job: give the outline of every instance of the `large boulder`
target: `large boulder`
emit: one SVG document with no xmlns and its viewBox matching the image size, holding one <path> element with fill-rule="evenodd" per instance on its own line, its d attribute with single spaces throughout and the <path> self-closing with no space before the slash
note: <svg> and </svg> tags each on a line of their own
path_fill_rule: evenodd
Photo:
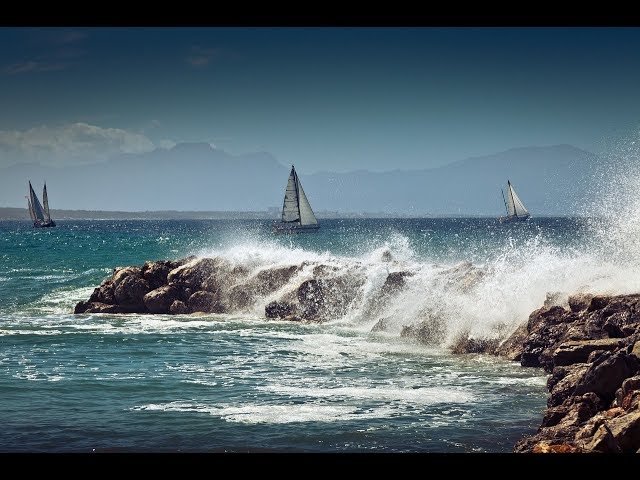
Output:
<svg viewBox="0 0 640 480">
<path fill-rule="evenodd" d="M 188 308 L 186 304 L 182 301 L 180 300 L 175 300 L 171 305 L 169 309 L 169 313 L 173 315 L 177 315 L 184 314 L 188 313 Z"/>
<path fill-rule="evenodd" d="M 92 294 L 89 299 L 90 302 L 96 302 L 108 304 L 115 304 L 116 302 L 114 292 L 114 285 L 111 277 L 103 280 L 99 286 L 95 288 Z"/>
<path fill-rule="evenodd" d="M 591 353 L 598 350 L 613 351 L 618 349 L 623 346 L 622 342 L 616 338 L 606 338 L 602 339 L 581 341 L 570 341 L 559 344 L 553 354 L 553 364 L 556 366 L 563 366 L 570 365 L 574 363 L 583 363 L 587 361 Z"/>
<path fill-rule="evenodd" d="M 149 261 L 144 263 L 141 269 L 141 275 L 148 283 L 150 288 L 154 290 L 166 284 L 167 284 L 167 277 L 170 271 L 180 266 L 176 262 L 168 261 L 159 261 L 151 262 Z"/>
<path fill-rule="evenodd" d="M 115 289 L 114 294 L 117 304 L 129 307 L 144 307 L 143 297 L 150 291 L 149 285 L 146 280 L 136 275 L 132 274 L 120 278 Z"/>
<path fill-rule="evenodd" d="M 190 296 L 187 302 L 187 305 L 190 312 L 219 313 L 225 313 L 226 310 L 220 301 L 219 295 L 206 291 L 197 291 Z"/>
<path fill-rule="evenodd" d="M 265 306 L 265 314 L 266 318 L 283 318 L 291 316 L 297 314 L 295 306 L 289 303 L 274 301 Z"/>
<path fill-rule="evenodd" d="M 178 299 L 180 294 L 179 290 L 173 285 L 164 285 L 149 292 L 142 298 L 145 306 L 149 311 L 151 313 L 164 314 L 168 313 L 170 308 L 174 301 Z"/>
</svg>

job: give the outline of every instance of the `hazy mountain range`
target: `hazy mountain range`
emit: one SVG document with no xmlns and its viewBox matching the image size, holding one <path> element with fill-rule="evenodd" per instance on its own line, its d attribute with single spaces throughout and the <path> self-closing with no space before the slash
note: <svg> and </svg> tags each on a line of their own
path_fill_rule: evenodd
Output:
<svg viewBox="0 0 640 480">
<path fill-rule="evenodd" d="M 181 210 L 188 211 L 263 211 L 280 209 L 290 166 L 283 165 L 268 153 L 233 155 L 204 143 L 183 143 L 168 149 L 159 148 L 149 153 L 119 155 L 103 163 L 55 168 L 29 164 L 20 164 L 0 169 L 0 207 L 25 207 L 29 179 L 39 195 L 46 179 L 51 209 L 127 211 Z M 347 173 L 321 172 L 307 175 L 302 171 L 298 172 L 308 198 L 315 211 L 396 213 L 406 215 L 502 215 L 505 210 L 500 190 L 509 178 L 532 215 L 563 215 L 579 213 L 581 206 L 591 193 L 594 175 L 598 175 L 599 164 L 597 155 L 569 145 L 555 146 L 517 148 L 487 156 L 468 158 L 439 168 L 419 170 L 396 170 L 378 173 L 360 170 Z"/>
</svg>

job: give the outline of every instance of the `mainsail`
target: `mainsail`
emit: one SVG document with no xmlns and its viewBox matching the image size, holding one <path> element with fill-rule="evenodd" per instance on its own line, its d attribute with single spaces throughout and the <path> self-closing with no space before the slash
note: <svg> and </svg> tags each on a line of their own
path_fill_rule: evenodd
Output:
<svg viewBox="0 0 640 480">
<path fill-rule="evenodd" d="M 44 207 L 45 221 L 50 223 L 51 219 L 49 208 L 47 191 L 46 184 L 46 183 L 44 184 L 43 195 L 43 203 Z"/>
<path fill-rule="evenodd" d="M 505 201 L 507 210 L 507 214 L 510 218 L 512 216 L 521 217 L 525 217 L 529 216 L 529 213 L 522 202 L 519 198 L 509 180 L 508 185 L 507 193 Z"/>
<path fill-rule="evenodd" d="M 297 222 L 301 225 L 316 225 L 318 222 L 313 212 L 293 165 L 292 167 L 286 187 L 282 213 L 282 221 L 286 223 Z"/>
<path fill-rule="evenodd" d="M 40 221 L 45 222 L 45 215 L 41 204 L 37 196 L 34 191 L 30 182 L 29 181 L 30 197 L 30 204 L 31 210 L 35 219 Z"/>
</svg>

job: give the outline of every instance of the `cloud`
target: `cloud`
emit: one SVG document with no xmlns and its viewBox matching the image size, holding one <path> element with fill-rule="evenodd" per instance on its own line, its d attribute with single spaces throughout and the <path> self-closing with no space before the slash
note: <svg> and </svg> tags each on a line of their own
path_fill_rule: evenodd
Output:
<svg viewBox="0 0 640 480">
<path fill-rule="evenodd" d="M 191 48 L 191 52 L 186 58 L 186 62 L 192 66 L 196 68 L 200 68 L 208 66 L 214 58 L 216 58 L 220 56 L 222 52 L 222 49 L 216 48 L 206 48 L 195 46 Z"/>
<path fill-rule="evenodd" d="M 159 142 L 159 147 L 166 149 L 170 149 L 174 147 L 176 144 L 177 143 L 173 141 L 168 139 L 164 139 Z"/>
<path fill-rule="evenodd" d="M 116 128 L 105 128 L 85 123 L 74 123 L 56 127 L 40 126 L 23 131 L 11 130 L 0 131 L 0 160 L 4 166 L 16 163 L 33 162 L 50 166 L 62 166 L 76 164 L 96 163 L 105 160 L 114 155 L 122 153 L 141 153 L 150 151 L 156 148 L 153 142 L 145 135 Z"/>
<path fill-rule="evenodd" d="M 58 62 L 36 61 L 26 61 L 6 66 L 2 69 L 3 73 L 10 75 L 29 73 L 53 71 L 62 70 L 68 66 L 68 63 Z"/>
</svg>

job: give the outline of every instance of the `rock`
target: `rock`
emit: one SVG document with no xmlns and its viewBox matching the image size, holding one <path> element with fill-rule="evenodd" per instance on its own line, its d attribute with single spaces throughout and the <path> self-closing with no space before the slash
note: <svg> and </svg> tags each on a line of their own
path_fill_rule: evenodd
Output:
<svg viewBox="0 0 640 480">
<path fill-rule="evenodd" d="M 571 312 L 580 312 L 586 310 L 589 306 L 594 295 L 590 294 L 582 293 L 580 294 L 570 295 L 568 298 L 568 302 Z"/>
<path fill-rule="evenodd" d="M 582 363 L 586 362 L 591 352 L 598 350 L 603 350 L 614 351 L 622 346 L 621 342 L 617 339 L 605 338 L 605 339 L 578 341 L 570 341 L 560 344 L 555 351 L 553 355 L 553 365 L 560 366 L 570 365 L 574 363 Z"/>
<path fill-rule="evenodd" d="M 75 307 L 74 313 L 108 313 L 112 314 L 129 313 L 136 313 L 134 309 L 127 308 L 119 305 L 114 305 L 106 304 L 98 302 L 81 302 Z"/>
<path fill-rule="evenodd" d="M 143 307 L 144 311 L 144 304 L 143 299 L 150 289 L 148 283 L 142 278 L 136 275 L 131 274 L 126 276 L 121 276 L 116 284 L 114 293 L 115 299 L 118 305 L 130 307 Z"/>
<path fill-rule="evenodd" d="M 583 449 L 586 452 L 613 453 L 620 453 L 621 450 L 610 429 L 603 423 L 596 431 L 594 435 L 591 437 L 589 443 L 585 442 Z"/>
<path fill-rule="evenodd" d="M 524 341 L 527 336 L 527 323 L 521 325 L 505 340 L 499 345 L 495 352 L 496 355 L 500 356 L 512 361 L 520 361 L 522 356 L 523 346 Z"/>
<path fill-rule="evenodd" d="M 553 374 L 548 380 L 547 385 L 550 395 L 547 401 L 548 407 L 558 406 L 564 403 L 573 393 L 577 385 L 583 378 L 590 366 L 587 364 L 574 364 L 568 367 L 558 367 L 553 370 Z"/>
<path fill-rule="evenodd" d="M 640 360 L 640 341 L 636 341 L 633 345 L 632 349 L 630 353 Z"/>
<path fill-rule="evenodd" d="M 620 351 L 614 354 L 609 353 L 604 355 L 599 363 L 595 363 L 591 365 L 581 381 L 577 385 L 573 395 L 580 395 L 587 392 L 593 392 L 607 402 L 611 402 L 615 397 L 616 390 L 621 386 L 624 380 L 635 375 L 640 368 L 640 364 L 637 358 L 627 354 L 624 352 Z"/>
<path fill-rule="evenodd" d="M 167 278 L 169 272 L 178 266 L 175 262 L 167 261 L 157 261 L 155 262 L 145 262 L 141 269 L 141 275 L 147 282 L 152 290 L 154 290 L 168 283 Z"/>
<path fill-rule="evenodd" d="M 390 295 L 395 293 L 401 290 L 406 284 L 405 277 L 414 275 L 413 273 L 405 271 L 401 271 L 399 272 L 393 272 L 388 274 L 382 287 L 381 286 L 380 294 L 384 296 Z"/>
<path fill-rule="evenodd" d="M 173 315 L 177 315 L 184 314 L 188 313 L 188 308 L 184 302 L 180 300 L 175 300 L 171 305 L 169 309 L 169 313 Z"/>
<path fill-rule="evenodd" d="M 567 294 L 564 292 L 547 292 L 545 300 L 542 308 L 549 308 L 554 306 L 558 306 L 563 307 L 569 306 L 567 300 Z"/>
<path fill-rule="evenodd" d="M 211 275 L 216 269 L 224 264 L 222 260 L 211 258 L 197 258 L 170 271 L 167 276 L 167 282 L 183 288 L 188 286 L 196 291 L 201 289 L 203 281 Z"/>
<path fill-rule="evenodd" d="M 89 299 L 89 302 L 96 302 L 108 304 L 115 304 L 116 302 L 114 292 L 114 286 L 113 282 L 111 278 L 106 278 L 108 279 L 103 280 L 99 286 L 100 287 L 95 288 L 92 294 Z"/>
<path fill-rule="evenodd" d="M 485 338 L 470 338 L 465 332 L 456 338 L 451 349 L 452 353 L 456 354 L 475 353 L 489 353 L 493 354 L 497 349 L 499 341 L 497 339 Z"/>
<path fill-rule="evenodd" d="M 114 289 L 118 287 L 121 282 L 126 278 L 130 276 L 135 277 L 140 277 L 141 273 L 141 269 L 138 267 L 131 266 L 129 267 L 115 267 L 113 275 L 111 279 L 114 287 Z"/>
<path fill-rule="evenodd" d="M 148 292 L 143 298 L 144 305 L 148 309 L 150 313 L 164 314 L 168 313 L 171 306 L 179 297 L 179 290 L 173 285 L 165 285 Z"/>
<path fill-rule="evenodd" d="M 613 436 L 623 453 L 635 453 L 640 447 L 640 412 L 636 411 L 625 414 L 614 418 L 609 421 L 609 428 Z"/>
<path fill-rule="evenodd" d="M 302 308 L 302 317 L 307 319 L 317 317 L 324 304 L 324 295 L 321 282 L 317 280 L 313 279 L 304 282 L 300 285 L 297 291 L 298 300 Z"/>
<path fill-rule="evenodd" d="M 225 313 L 225 308 L 220 304 L 219 296 L 211 292 L 205 291 L 197 291 L 190 296 L 187 303 L 190 312 L 217 313 Z"/>
<path fill-rule="evenodd" d="M 618 405 L 622 405 L 623 399 L 632 391 L 636 390 L 640 390 L 640 374 L 635 376 L 631 377 L 624 380 L 620 388 L 616 392 L 616 401 Z"/>
<path fill-rule="evenodd" d="M 580 453 L 580 448 L 570 445 L 562 444 L 550 444 L 546 442 L 540 442 L 534 446 L 531 453 Z"/>
<path fill-rule="evenodd" d="M 586 311 L 590 312 L 600 310 L 607 306 L 610 301 L 611 301 L 611 297 L 602 295 L 597 295 L 592 298 L 589 306 Z"/>
<path fill-rule="evenodd" d="M 434 316 L 434 317 L 426 319 L 416 324 L 403 326 L 400 335 L 403 338 L 412 338 L 426 345 L 430 345 L 439 344 L 443 342 L 446 336 L 446 327 L 441 319 Z"/>
<path fill-rule="evenodd" d="M 295 315 L 296 311 L 295 306 L 288 303 L 274 301 L 265 306 L 265 314 L 266 318 L 283 318 Z"/>
</svg>

